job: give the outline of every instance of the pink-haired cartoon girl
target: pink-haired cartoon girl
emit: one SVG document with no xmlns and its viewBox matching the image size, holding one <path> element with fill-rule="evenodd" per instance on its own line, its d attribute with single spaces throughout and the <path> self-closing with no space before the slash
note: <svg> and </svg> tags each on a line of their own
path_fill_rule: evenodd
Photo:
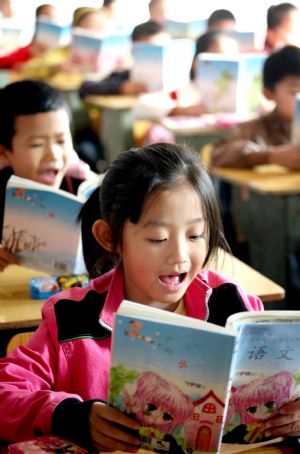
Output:
<svg viewBox="0 0 300 454">
<path fill-rule="evenodd" d="M 173 383 L 164 379 L 156 373 L 148 371 L 140 374 L 137 381 L 135 393 L 133 394 L 130 409 L 135 411 L 135 417 L 143 426 L 140 430 L 141 440 L 149 440 L 154 439 L 176 444 L 176 449 L 174 445 L 169 452 L 183 452 L 178 446 L 171 434 L 174 430 L 192 416 L 194 408 L 192 399 L 186 395 Z"/>
<path fill-rule="evenodd" d="M 241 424 L 223 436 L 223 442 L 238 443 L 251 443 L 264 440 L 265 421 L 276 415 L 281 407 L 292 399 L 292 394 L 294 381 L 293 374 L 283 371 L 271 376 L 264 377 L 254 380 L 247 384 L 239 386 L 233 393 L 229 402 L 226 425 L 229 423 L 234 414 L 239 414 L 240 418 Z"/>
</svg>

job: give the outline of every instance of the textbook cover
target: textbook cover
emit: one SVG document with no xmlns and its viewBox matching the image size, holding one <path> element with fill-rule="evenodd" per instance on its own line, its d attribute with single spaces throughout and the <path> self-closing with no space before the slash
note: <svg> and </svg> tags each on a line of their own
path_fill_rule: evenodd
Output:
<svg viewBox="0 0 300 454">
<path fill-rule="evenodd" d="M 267 311 L 267 312 L 235 314 L 228 319 L 227 326 L 238 330 L 238 339 L 236 354 L 233 362 L 231 396 L 229 402 L 223 438 L 223 442 L 234 443 L 253 443 L 267 440 L 264 436 L 265 424 L 268 419 L 278 414 L 282 405 L 300 398 L 300 313 L 295 311 Z"/>
<path fill-rule="evenodd" d="M 23 31 L 22 27 L 17 25 L 9 24 L 0 24 L 0 56 L 10 53 L 17 49 L 22 45 Z"/>
<path fill-rule="evenodd" d="M 263 101 L 262 86 L 262 74 L 263 66 L 266 56 L 264 53 L 250 53 L 240 54 L 232 57 L 213 53 L 202 53 L 197 56 L 196 62 L 195 79 L 200 91 L 202 101 L 206 106 L 209 113 L 228 112 L 235 112 L 240 115 L 244 115 L 258 113 Z"/>
<path fill-rule="evenodd" d="M 113 335 L 112 361 L 110 373 L 109 400 L 110 404 L 134 417 L 142 424 L 140 435 L 142 448 L 161 453 L 189 453 L 198 454 L 219 452 L 226 402 L 229 389 L 230 365 L 235 343 L 235 335 L 231 330 L 188 317 L 127 301 L 123 301 L 115 316 Z"/>
<path fill-rule="evenodd" d="M 82 274 L 86 272 L 82 257 L 80 224 L 76 220 L 82 204 L 81 200 L 76 196 L 53 187 L 17 177 L 13 175 L 9 179 L 6 190 L 2 237 L 2 246 L 18 257 L 22 265 L 47 272 L 51 274 Z"/>
<path fill-rule="evenodd" d="M 35 41 L 46 49 L 61 47 L 69 45 L 71 40 L 71 25 L 65 23 L 64 25 L 45 20 L 46 19 L 38 19 L 36 25 L 35 37 Z"/>
<path fill-rule="evenodd" d="M 165 24 L 165 28 L 172 38 L 187 38 L 196 39 L 202 34 L 206 31 L 207 25 L 207 19 L 200 19 L 187 22 L 183 22 L 171 20 L 167 20 Z"/>
<path fill-rule="evenodd" d="M 195 44 L 194 40 L 188 39 L 174 39 L 164 45 L 158 45 L 147 43 L 138 42 L 134 43 L 132 48 L 134 63 L 132 68 L 130 77 L 132 81 L 145 83 L 150 91 L 162 90 L 168 93 L 173 91 L 188 84 L 190 79 L 190 72 L 195 50 Z"/>
<path fill-rule="evenodd" d="M 229 33 L 238 43 L 240 52 L 251 52 L 258 51 L 262 52 L 264 48 L 264 44 L 265 34 L 264 32 L 250 31 L 240 31 L 236 30 Z"/>
<path fill-rule="evenodd" d="M 72 35 L 71 52 L 71 62 L 77 66 L 82 72 L 91 73 L 99 73 L 100 78 L 108 75 L 113 71 L 119 68 L 124 68 L 128 63 L 131 50 L 131 45 L 129 35 L 125 34 L 117 34 L 106 36 L 99 36 L 80 30 L 75 30 Z"/>
</svg>

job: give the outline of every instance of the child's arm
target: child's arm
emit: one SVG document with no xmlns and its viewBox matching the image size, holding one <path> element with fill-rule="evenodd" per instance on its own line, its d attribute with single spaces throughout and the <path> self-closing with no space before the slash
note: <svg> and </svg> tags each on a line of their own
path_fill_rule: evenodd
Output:
<svg viewBox="0 0 300 454">
<path fill-rule="evenodd" d="M 276 436 L 283 436 L 300 437 L 300 400 L 284 405 L 280 410 L 279 415 L 272 418 L 266 422 L 266 427 L 265 436 L 269 437 Z"/>
</svg>

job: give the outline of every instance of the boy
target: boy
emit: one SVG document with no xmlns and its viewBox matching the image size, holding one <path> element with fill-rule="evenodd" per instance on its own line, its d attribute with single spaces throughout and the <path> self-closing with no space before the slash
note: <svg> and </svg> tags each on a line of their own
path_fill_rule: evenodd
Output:
<svg viewBox="0 0 300 454">
<path fill-rule="evenodd" d="M 12 174 L 75 193 L 81 181 L 89 175 L 85 174 L 82 178 L 74 178 L 66 174 L 69 165 L 78 163 L 78 158 L 73 149 L 70 125 L 70 115 L 68 106 L 63 96 L 53 88 L 41 81 L 23 80 L 8 85 L 0 91 L 0 167 L 0 204 L 0 233 L 2 232 L 5 192 L 7 181 Z M 0 243 L 0 272 L 10 263 L 16 263 L 16 259 L 3 249 Z"/>
<path fill-rule="evenodd" d="M 297 6 L 290 3 L 282 3 L 270 6 L 267 11 L 267 29 L 265 41 L 265 49 L 267 52 L 271 52 L 287 44 L 298 45 L 300 44 L 299 36 L 300 18 L 300 12 Z"/>
<path fill-rule="evenodd" d="M 290 141 L 291 129 L 291 123 L 295 108 L 295 98 L 300 89 L 300 48 L 289 45 L 273 53 L 266 59 L 263 71 L 263 92 L 267 99 L 272 100 L 275 104 L 275 108 L 270 112 L 255 119 L 239 125 L 230 137 L 216 143 L 213 148 L 211 157 L 213 166 L 224 166 L 246 168 L 250 168 L 257 165 L 270 163 L 280 165 L 292 170 L 300 170 L 300 148 L 292 145 Z"/>
<path fill-rule="evenodd" d="M 232 31 L 234 30 L 236 25 L 236 21 L 235 17 L 232 12 L 226 9 L 219 9 L 212 12 L 207 21 L 207 26 L 208 30 L 215 30 Z"/>
</svg>

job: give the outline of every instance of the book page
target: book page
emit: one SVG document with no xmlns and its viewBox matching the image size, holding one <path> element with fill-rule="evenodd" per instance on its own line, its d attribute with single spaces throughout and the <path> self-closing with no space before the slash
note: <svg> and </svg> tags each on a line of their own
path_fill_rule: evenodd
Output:
<svg viewBox="0 0 300 454">
<path fill-rule="evenodd" d="M 279 323 L 283 322 L 290 323 L 300 323 L 300 311 L 275 310 L 273 311 L 260 311 L 244 312 L 236 313 L 227 318 L 226 327 L 233 329 L 237 329 L 240 324 L 251 323 Z"/>
<path fill-rule="evenodd" d="M 265 446 L 280 443 L 284 441 L 284 437 L 277 437 L 277 438 L 270 440 L 264 442 L 254 443 L 250 445 L 243 445 L 222 443 L 221 447 L 220 454 L 236 454 L 244 452 L 258 448 L 261 448 Z"/>
</svg>

